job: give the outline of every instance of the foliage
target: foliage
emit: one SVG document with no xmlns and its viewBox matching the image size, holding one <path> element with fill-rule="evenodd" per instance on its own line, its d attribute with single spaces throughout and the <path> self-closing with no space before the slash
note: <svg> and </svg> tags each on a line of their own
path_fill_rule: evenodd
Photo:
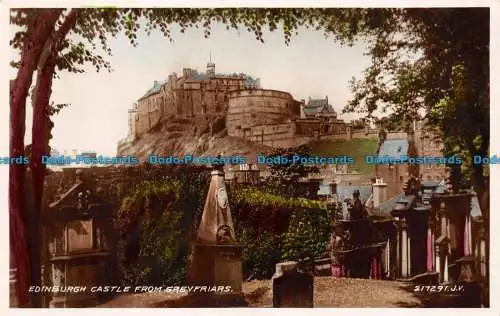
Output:
<svg viewBox="0 0 500 316">
<path fill-rule="evenodd" d="M 140 232 L 138 250 L 135 254 L 130 250 L 131 244 L 125 245 L 126 249 L 124 280 L 130 284 L 152 284 L 153 281 L 160 282 L 164 281 L 169 275 L 161 275 L 171 269 L 172 264 L 178 257 L 179 243 L 182 231 L 178 223 L 182 215 L 174 207 L 180 197 L 180 186 L 178 181 L 169 181 L 144 182 L 139 184 L 132 196 L 125 198 L 119 212 L 117 227 L 128 236 L 136 229 Z M 135 263 L 133 254 L 139 257 L 138 267 L 132 264 L 131 271 L 142 267 L 141 274 L 128 273 L 126 268 L 130 267 L 130 262 Z"/>
<path fill-rule="evenodd" d="M 143 25 L 147 35 L 158 29 L 168 40 L 173 41 L 171 30 L 172 25 L 177 24 L 180 28 L 180 32 L 184 33 L 188 28 L 201 28 L 205 38 L 211 36 L 213 22 L 225 24 L 227 29 L 243 29 L 255 35 L 256 40 L 264 43 L 263 32 L 264 27 L 268 27 L 270 31 L 279 30 L 283 32 L 285 43 L 289 44 L 293 35 L 302 27 L 310 28 L 324 31 L 326 37 L 335 32 L 336 39 L 346 42 L 352 39 L 350 27 L 345 19 L 351 19 L 359 17 L 363 10 L 353 9 L 330 9 L 264 8 L 260 9 L 254 8 L 86 8 L 78 9 L 74 8 L 70 11 L 78 11 L 79 16 L 78 21 L 64 41 L 57 66 L 59 71 L 67 71 L 79 73 L 84 72 L 81 66 L 87 63 L 91 63 L 97 71 L 103 69 L 111 71 L 113 67 L 104 59 L 103 54 L 109 56 L 113 53 L 108 45 L 109 39 L 115 37 L 119 34 L 124 34 L 133 46 L 138 46 L 137 35 Z M 24 41 L 27 37 L 26 26 L 38 16 L 41 11 L 46 9 L 11 9 L 11 23 L 22 28 L 15 33 L 10 43 L 13 48 L 18 49 L 22 47 Z M 61 20 L 70 13 L 61 9 Z M 10 64 L 15 67 L 19 66 L 19 61 L 14 61 Z M 98 46 L 103 55 L 97 52 Z"/>
<path fill-rule="evenodd" d="M 194 228 L 201 215 L 202 207 L 206 193 L 206 178 L 204 174 L 191 174 L 187 177 L 183 176 L 173 177 L 169 179 L 142 182 L 136 187 L 135 191 L 124 198 L 116 222 L 116 226 L 122 234 L 119 250 L 121 261 L 122 279 L 125 285 L 149 284 L 153 285 L 176 284 L 184 283 L 186 276 L 186 271 L 188 243 Z"/>
<path fill-rule="evenodd" d="M 239 242 L 243 247 L 242 259 L 243 261 L 243 274 L 249 278 L 267 279 L 271 277 L 274 272 L 274 268 L 277 263 L 281 261 L 282 255 L 282 251 L 280 243 L 280 235 L 276 235 L 267 231 L 263 231 L 258 234 L 254 233 L 251 227 L 243 226 L 238 229 Z"/>
<path fill-rule="evenodd" d="M 444 155 L 449 157 L 454 156 L 460 157 L 463 162 L 461 165 L 452 165 L 448 166 L 449 174 L 450 172 L 448 181 L 450 186 L 456 191 L 463 189 L 468 189 L 472 186 L 471 180 L 472 162 L 472 158 L 468 154 L 467 150 L 457 144 L 457 139 L 454 137 L 450 137 L 444 140 Z"/>
<path fill-rule="evenodd" d="M 471 158 L 475 155 L 487 156 L 489 146 L 489 8 L 447 8 L 435 9 L 412 8 L 410 9 L 380 9 L 377 14 L 381 17 L 380 23 L 365 24 L 352 35 L 366 37 L 371 44 L 368 52 L 372 59 L 372 64 L 365 72 L 363 79 L 351 82 L 354 98 L 345 108 L 344 112 L 360 112 L 371 116 L 377 110 L 392 114 L 385 120 L 384 125 L 395 125 L 403 130 L 407 129 L 411 121 L 423 117 L 431 128 L 437 128 L 444 140 L 452 138 L 454 151 Z M 488 180 L 482 165 L 474 165 L 470 170 L 466 164 L 462 169 L 463 173 L 456 177 L 467 177 L 469 174 L 476 190 L 480 196 L 486 191 Z M 483 214 L 487 215 L 488 209 L 487 205 L 481 205 Z"/>
<path fill-rule="evenodd" d="M 307 257 L 314 258 L 319 258 L 323 256 L 330 236 L 330 229 L 333 218 L 331 212 L 326 209 L 314 209 L 304 210 L 298 209 L 292 214 L 289 225 L 288 231 L 284 234 L 282 247 L 283 251 L 283 259 L 290 260 L 296 260 Z"/>
<path fill-rule="evenodd" d="M 272 159 L 278 158 L 283 159 L 287 159 L 288 163 L 280 163 L 271 165 L 270 170 L 270 175 L 267 181 L 272 184 L 274 193 L 295 196 L 307 196 L 309 188 L 297 184 L 300 179 L 319 172 L 319 168 L 315 165 L 310 165 L 298 162 L 293 162 L 293 157 L 297 155 L 301 157 L 310 157 L 310 147 L 303 145 L 298 147 L 285 149 L 281 148 L 275 149 L 266 156 Z M 317 192 L 319 185 L 316 189 L 311 189 Z"/>
<path fill-rule="evenodd" d="M 322 257 L 329 235 L 331 222 L 339 205 L 328 206 L 323 202 L 301 198 L 283 196 L 270 193 L 266 188 L 238 188 L 231 192 L 232 209 L 235 220 L 235 229 L 239 240 L 243 247 L 243 260 L 244 275 L 251 278 L 269 278 L 274 272 L 275 264 L 285 259 L 297 259 L 305 257 Z"/>
<path fill-rule="evenodd" d="M 324 203 L 319 201 L 302 198 L 293 197 L 281 195 L 277 195 L 267 192 L 262 189 L 250 188 L 242 188 L 235 193 L 232 197 L 234 203 L 238 205 L 243 203 L 258 207 L 279 208 L 325 208 Z"/>
</svg>

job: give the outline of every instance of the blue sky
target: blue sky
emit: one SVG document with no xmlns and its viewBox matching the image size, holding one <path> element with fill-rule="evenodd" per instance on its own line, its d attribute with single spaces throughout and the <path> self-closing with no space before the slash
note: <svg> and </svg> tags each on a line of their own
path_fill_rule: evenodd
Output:
<svg viewBox="0 0 500 316">
<path fill-rule="evenodd" d="M 182 73 L 182 67 L 189 67 L 204 71 L 211 52 L 217 72 L 238 73 L 242 72 L 260 78 L 262 87 L 290 92 L 296 100 L 327 96 L 338 113 L 352 96 L 347 82 L 352 76 L 360 77 L 364 69 L 369 66 L 369 58 L 363 54 L 366 48 L 363 42 L 350 47 L 341 46 L 331 39 L 325 39 L 323 33 L 302 28 L 287 47 L 283 35 L 279 30 L 264 33 L 264 45 L 256 40 L 253 35 L 245 30 L 227 30 L 223 25 L 213 25 L 213 31 L 210 39 L 204 39 L 202 30 L 192 29 L 183 34 L 172 28 L 173 44 L 159 32 L 154 32 L 148 37 L 142 31 L 139 35 L 139 47 L 132 47 L 123 35 L 109 42 L 114 54 L 108 58 L 115 70 L 111 73 L 105 72 L 97 73 L 90 66 L 85 74 L 64 74 L 54 82 L 52 100 L 57 103 L 71 103 L 70 107 L 65 108 L 54 118 L 55 126 L 53 134 L 52 146 L 60 151 L 76 149 L 80 150 L 92 150 L 102 154 L 115 155 L 118 140 L 127 136 L 128 108 L 152 86 L 154 80 L 165 80 L 171 72 Z M 30 144 L 31 132 L 31 106 L 28 106 L 28 116 L 26 142 Z M 342 115 L 348 121 L 354 115 Z M 11 71 L 11 78 L 15 78 L 15 72 Z"/>
</svg>

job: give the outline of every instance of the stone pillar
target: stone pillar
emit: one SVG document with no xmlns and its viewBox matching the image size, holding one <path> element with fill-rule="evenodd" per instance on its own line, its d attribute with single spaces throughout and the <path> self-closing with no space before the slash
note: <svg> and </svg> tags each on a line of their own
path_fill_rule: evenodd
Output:
<svg viewBox="0 0 500 316">
<path fill-rule="evenodd" d="M 432 228 L 428 227 L 427 232 L 427 247 L 426 252 L 427 250 L 426 257 L 427 255 L 426 266 L 427 272 L 431 272 L 433 269 L 433 255 L 432 251 L 433 247 L 432 242 L 432 234 L 431 229 Z"/>
<path fill-rule="evenodd" d="M 451 234 L 450 219 L 451 218 L 447 217 L 446 222 L 447 227 L 447 231 L 446 236 L 451 239 L 452 234 L 451 236 Z M 449 251 L 451 251 L 451 247 L 450 246 Z"/>
<path fill-rule="evenodd" d="M 427 235 L 427 259 L 426 264 L 427 272 L 431 272 L 434 271 L 436 265 L 435 264 L 435 239 L 434 230 L 435 232 L 434 214 L 432 210 L 429 210 Z"/>
<path fill-rule="evenodd" d="M 480 273 L 482 278 L 485 278 L 487 270 L 486 272 L 487 267 L 486 262 L 486 240 L 482 239 L 479 244 L 479 249 L 480 269 Z"/>
<path fill-rule="evenodd" d="M 469 215 L 467 215 L 465 219 L 464 232 L 464 239 L 463 243 L 464 249 L 463 249 L 465 258 L 466 257 L 472 255 L 471 236 L 471 219 Z"/>
<path fill-rule="evenodd" d="M 408 245 L 407 226 L 406 221 L 403 217 L 402 221 L 401 230 L 401 276 L 405 278 L 408 277 L 409 273 L 408 268 Z"/>
<path fill-rule="evenodd" d="M 448 237 L 441 235 L 436 242 L 437 244 L 436 253 L 437 251 L 436 264 L 437 272 L 439 272 L 439 280 L 445 283 L 449 281 L 449 273 L 448 269 L 449 261 L 449 243 L 450 241 Z M 443 265 L 441 269 L 441 264 Z"/>
<path fill-rule="evenodd" d="M 407 261 L 408 265 L 407 269 L 408 273 L 408 276 L 411 276 L 412 272 L 411 271 L 411 240 L 410 235 L 407 231 Z"/>
<path fill-rule="evenodd" d="M 384 270 L 386 277 L 390 277 L 391 258 L 391 254 L 390 251 L 391 249 L 390 238 L 388 238 L 386 244 L 385 261 L 385 265 Z"/>
<path fill-rule="evenodd" d="M 441 277 L 441 263 L 439 253 L 439 246 L 437 243 L 435 246 L 435 270 Z"/>
<path fill-rule="evenodd" d="M 468 219 L 468 241 L 469 251 L 469 255 L 472 255 L 473 250 L 472 241 L 472 218 L 469 214 Z"/>
<path fill-rule="evenodd" d="M 397 228 L 396 235 L 396 243 L 395 247 L 396 251 L 395 265 L 396 267 L 395 271 L 396 277 L 401 275 L 402 270 L 401 267 L 402 267 L 401 262 L 401 225 L 396 216 L 395 220 L 397 221 L 397 225 L 396 230 Z"/>
<path fill-rule="evenodd" d="M 52 264 L 52 285 L 57 286 L 61 288 L 65 286 L 65 277 L 64 279 L 65 273 L 65 265 L 61 264 Z M 68 300 L 65 295 L 61 292 L 52 292 L 52 298 L 48 306 L 52 308 L 61 306 L 65 307 Z"/>
<path fill-rule="evenodd" d="M 191 260 L 188 267 L 189 285 L 197 286 L 201 285 L 216 286 L 231 286 L 231 292 L 227 293 L 222 292 L 210 293 L 189 293 L 198 307 L 227 306 L 233 304 L 241 304 L 243 299 L 242 292 L 242 248 L 236 240 L 232 218 L 223 174 L 222 166 L 218 166 L 211 174 L 211 180 L 202 216 L 195 241 L 191 243 Z"/>
<path fill-rule="evenodd" d="M 446 252 L 444 256 L 444 265 L 443 278 L 443 282 L 446 283 L 447 283 L 449 278 L 448 265 L 448 253 Z"/>
<path fill-rule="evenodd" d="M 444 236 L 448 236 L 448 229 L 447 220 L 446 216 L 444 212 L 442 212 L 440 216 L 441 230 L 441 235 Z"/>
<path fill-rule="evenodd" d="M 432 261 L 433 271 L 435 271 L 437 266 L 436 259 L 436 242 L 435 233 L 435 229 L 434 229 L 431 230 L 432 254 Z M 433 228 L 435 227 L 434 222 L 433 224 Z"/>
<path fill-rule="evenodd" d="M 383 179 L 377 179 L 375 183 L 373 183 L 373 205 L 375 208 L 386 201 L 387 201 L 387 184 L 383 182 Z"/>
</svg>

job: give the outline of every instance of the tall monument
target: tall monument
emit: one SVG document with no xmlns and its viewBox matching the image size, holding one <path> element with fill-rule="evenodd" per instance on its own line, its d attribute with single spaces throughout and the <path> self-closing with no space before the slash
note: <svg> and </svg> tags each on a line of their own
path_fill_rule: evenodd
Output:
<svg viewBox="0 0 500 316">
<path fill-rule="evenodd" d="M 216 305 L 233 305 L 238 302 L 242 301 L 242 247 L 237 243 L 224 179 L 224 173 L 221 166 L 217 166 L 211 173 L 211 180 L 200 224 L 197 231 L 196 238 L 191 245 L 191 261 L 189 267 L 189 283 L 194 286 L 200 286 L 217 287 L 217 291 L 206 293 L 192 293 L 196 298 L 200 298 L 203 304 Z"/>
</svg>

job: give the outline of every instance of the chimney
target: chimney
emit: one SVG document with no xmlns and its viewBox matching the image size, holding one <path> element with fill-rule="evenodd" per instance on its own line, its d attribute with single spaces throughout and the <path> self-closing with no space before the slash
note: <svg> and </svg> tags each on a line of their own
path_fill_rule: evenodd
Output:
<svg viewBox="0 0 500 316">
<path fill-rule="evenodd" d="M 383 178 L 377 178 L 373 184 L 372 186 L 373 190 L 373 206 L 376 208 L 387 200 L 387 184 L 383 182 Z"/>
</svg>

